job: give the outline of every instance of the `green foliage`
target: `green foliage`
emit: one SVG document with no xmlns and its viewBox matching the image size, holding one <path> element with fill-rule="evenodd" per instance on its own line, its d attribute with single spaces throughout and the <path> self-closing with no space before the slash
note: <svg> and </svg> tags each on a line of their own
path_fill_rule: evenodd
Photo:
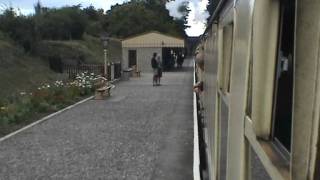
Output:
<svg viewBox="0 0 320 180">
<path fill-rule="evenodd" d="M 41 39 L 50 40 L 64 40 L 77 39 L 81 39 L 85 31 L 88 21 L 86 16 L 80 8 L 80 4 L 79 6 L 65 7 L 58 9 L 51 9 L 47 12 L 43 13 L 36 17 L 37 27 L 37 31 L 40 35 Z"/>
<path fill-rule="evenodd" d="M 95 9 L 94 6 L 90 6 L 86 8 L 85 8 L 82 10 L 83 12 L 86 16 L 88 20 L 88 23 L 86 27 L 86 33 L 93 36 L 98 37 L 102 34 L 101 33 L 105 31 L 103 28 L 103 20 L 105 16 L 104 14 L 104 10 L 102 9 Z"/>
<path fill-rule="evenodd" d="M 33 16 L 29 16 L 17 15 L 14 9 L 10 8 L 6 9 L 0 16 L 0 30 L 4 32 L 9 35 L 12 39 L 24 48 L 26 52 L 32 52 L 36 46 L 39 40 L 60 40 L 81 39 L 86 29 L 88 24 L 88 20 L 87 16 L 83 10 L 81 10 L 80 5 L 69 7 L 65 7 L 58 9 L 51 9 L 43 7 L 38 2 L 35 6 L 35 11 L 37 13 Z"/>
<path fill-rule="evenodd" d="M 184 31 L 187 27 L 187 18 L 189 11 L 187 2 L 180 7 L 179 11 L 185 15 L 180 19 L 175 19 L 169 15 L 169 11 L 165 7 L 166 0 L 133 0 L 120 5 L 115 5 L 105 14 L 103 9 L 96 9 L 92 6 L 81 9 L 81 5 L 61 7 L 60 9 L 43 7 L 39 1 L 34 5 L 35 15 L 29 16 L 17 15 L 15 10 L 11 8 L 6 9 L 0 16 L 0 30 L 6 33 L 16 42 L 20 45 L 28 52 L 32 52 L 39 41 L 46 40 L 78 40 L 82 39 L 85 33 L 93 36 L 98 37 L 104 32 L 108 32 L 111 36 L 121 38 L 141 33 L 148 31 L 155 30 L 176 36 L 186 36 Z"/>
<path fill-rule="evenodd" d="M 147 1 L 138 0 L 125 3 L 121 5 L 115 5 L 110 8 L 112 9 L 108 11 L 104 20 L 104 29 L 112 35 L 121 38 L 141 33 L 148 31 L 155 30 L 166 33 L 176 36 L 186 36 L 184 31 L 186 22 L 184 18 L 181 22 L 181 20 L 175 20 L 170 16 L 168 11 L 165 7 L 166 4 L 155 1 Z"/>
<path fill-rule="evenodd" d="M 35 42 L 35 31 L 34 27 L 35 23 L 33 17 L 19 16 L 18 17 L 13 8 L 8 8 L 10 9 L 5 10 L 3 14 L 1 15 L 0 16 L 0 30 L 6 33 L 15 41 L 24 48 L 24 50 L 28 52 L 32 50 L 34 46 Z"/>
<path fill-rule="evenodd" d="M 83 9 L 84 14 L 86 14 L 86 16 L 87 16 L 89 20 L 94 21 L 98 21 L 102 19 L 104 15 L 104 10 L 102 9 L 95 9 L 95 7 L 91 5 L 91 6 L 88 7 Z"/>
<path fill-rule="evenodd" d="M 89 22 L 86 28 L 86 33 L 95 37 L 99 37 L 101 34 L 101 32 L 104 32 L 103 25 L 101 21 L 92 21 L 94 22 Z"/>
</svg>

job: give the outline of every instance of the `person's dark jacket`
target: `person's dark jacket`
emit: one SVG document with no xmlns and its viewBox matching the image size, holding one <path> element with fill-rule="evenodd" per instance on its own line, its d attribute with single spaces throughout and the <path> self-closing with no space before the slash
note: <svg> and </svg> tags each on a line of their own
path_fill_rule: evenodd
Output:
<svg viewBox="0 0 320 180">
<path fill-rule="evenodd" d="M 158 64 L 156 60 L 157 59 L 153 57 L 151 60 L 151 65 L 153 69 L 157 69 L 158 68 Z"/>
</svg>

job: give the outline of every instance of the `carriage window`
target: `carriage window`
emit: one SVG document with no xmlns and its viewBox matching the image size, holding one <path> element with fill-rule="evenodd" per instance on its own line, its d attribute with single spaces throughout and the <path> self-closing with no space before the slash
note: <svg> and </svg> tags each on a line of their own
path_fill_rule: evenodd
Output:
<svg viewBox="0 0 320 180">
<path fill-rule="evenodd" d="M 278 57 L 276 62 L 275 83 L 274 97 L 273 118 L 273 139 L 275 143 L 288 154 L 291 150 L 291 137 L 293 105 L 293 80 L 294 72 L 293 68 L 294 62 L 293 63 L 294 47 L 294 39 L 295 5 L 294 1 L 289 0 L 281 1 L 281 10 L 279 38 Z"/>
<path fill-rule="evenodd" d="M 230 92 L 230 81 L 231 75 L 232 57 L 232 53 L 233 35 L 233 25 L 232 23 L 228 25 L 226 25 L 223 29 L 223 48 L 222 55 L 223 53 L 222 62 L 222 71 L 221 76 L 222 74 L 221 81 L 221 89 L 222 89 L 224 93 Z"/>
<path fill-rule="evenodd" d="M 253 84 L 253 61 L 252 56 L 253 58 L 252 52 L 251 50 L 251 52 L 249 66 L 248 78 L 247 91 L 247 96 L 246 115 L 251 118 L 252 118 L 252 96 L 253 92 L 252 88 Z"/>
</svg>

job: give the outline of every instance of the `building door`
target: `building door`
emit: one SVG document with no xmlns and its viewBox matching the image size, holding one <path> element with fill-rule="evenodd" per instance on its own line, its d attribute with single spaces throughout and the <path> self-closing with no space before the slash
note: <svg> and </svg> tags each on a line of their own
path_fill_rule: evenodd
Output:
<svg viewBox="0 0 320 180">
<path fill-rule="evenodd" d="M 130 67 L 137 65 L 137 54 L 136 50 L 129 50 L 129 64 L 128 62 L 129 66 Z"/>
</svg>

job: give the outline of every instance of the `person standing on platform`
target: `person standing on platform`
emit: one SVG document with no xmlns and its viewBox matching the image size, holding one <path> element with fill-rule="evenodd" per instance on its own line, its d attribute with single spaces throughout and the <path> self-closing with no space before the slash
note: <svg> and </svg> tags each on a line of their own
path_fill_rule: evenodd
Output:
<svg viewBox="0 0 320 180">
<path fill-rule="evenodd" d="M 157 80 L 157 85 L 160 86 L 161 84 L 160 83 L 162 75 L 162 66 L 161 57 L 159 56 L 157 56 L 158 71 Z"/>
<path fill-rule="evenodd" d="M 153 53 L 153 56 L 151 60 L 151 66 L 153 70 L 153 86 L 157 85 L 158 73 L 158 63 L 156 57 L 157 59 L 157 53 Z"/>
<path fill-rule="evenodd" d="M 177 59 L 177 63 L 178 67 L 177 65 L 178 68 L 182 68 L 182 63 L 183 65 L 184 58 L 182 54 L 182 52 L 179 52 Z"/>
</svg>

